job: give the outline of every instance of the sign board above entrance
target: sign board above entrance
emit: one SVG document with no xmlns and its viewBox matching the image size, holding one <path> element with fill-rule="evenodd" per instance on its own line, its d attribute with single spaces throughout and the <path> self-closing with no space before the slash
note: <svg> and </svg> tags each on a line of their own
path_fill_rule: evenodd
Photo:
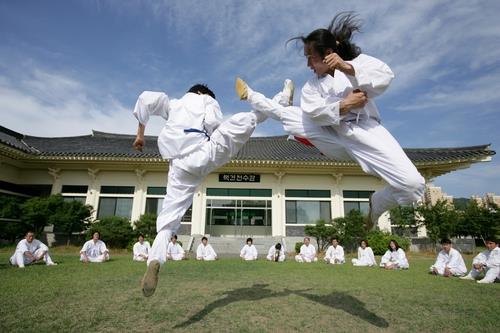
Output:
<svg viewBox="0 0 500 333">
<path fill-rule="evenodd" d="M 235 174 L 231 173 L 229 174 L 225 173 L 223 174 L 219 174 L 219 182 L 233 182 L 254 183 L 259 183 L 260 181 L 260 175 L 256 174 Z"/>
</svg>

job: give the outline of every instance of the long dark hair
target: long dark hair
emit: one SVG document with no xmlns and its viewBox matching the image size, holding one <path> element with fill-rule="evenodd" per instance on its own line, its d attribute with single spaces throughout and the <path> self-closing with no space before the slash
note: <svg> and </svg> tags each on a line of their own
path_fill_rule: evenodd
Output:
<svg viewBox="0 0 500 333">
<path fill-rule="evenodd" d="M 327 49 L 331 49 L 336 53 L 344 60 L 351 60 L 355 58 L 361 53 L 361 49 L 355 44 L 352 41 L 353 33 L 361 31 L 361 24 L 354 12 L 342 12 L 335 15 L 327 29 L 316 29 L 306 36 L 300 36 L 289 39 L 287 43 L 291 41 L 302 41 L 304 45 L 311 46 L 321 57 L 325 57 Z"/>
<path fill-rule="evenodd" d="M 398 251 L 400 247 L 397 241 L 393 239 L 391 240 L 390 241 L 388 247 L 388 248 L 391 252 Z M 395 250 L 392 249 L 390 245 L 392 243 L 396 244 L 395 245 Z"/>
</svg>

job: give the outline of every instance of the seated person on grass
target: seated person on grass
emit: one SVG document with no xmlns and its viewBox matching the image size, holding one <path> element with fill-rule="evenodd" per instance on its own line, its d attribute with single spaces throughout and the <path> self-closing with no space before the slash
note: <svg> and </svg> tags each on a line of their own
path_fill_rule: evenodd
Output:
<svg viewBox="0 0 500 333">
<path fill-rule="evenodd" d="M 217 259 L 217 255 L 216 253 L 210 244 L 208 244 L 208 240 L 206 236 L 202 237 L 202 242 L 197 248 L 196 254 L 196 258 L 197 260 L 206 261 L 212 261 Z"/>
<path fill-rule="evenodd" d="M 355 266 L 376 266 L 377 264 L 373 251 L 368 245 L 368 241 L 366 240 L 361 240 L 360 245 L 358 248 L 358 258 L 353 258 L 351 263 Z"/>
<path fill-rule="evenodd" d="M 450 239 L 441 239 L 441 245 L 442 249 L 439 253 L 437 257 L 436 261 L 430 268 L 430 273 L 446 277 L 455 276 L 462 276 L 467 273 L 467 269 L 461 253 L 452 247 L 452 243 Z"/>
<path fill-rule="evenodd" d="M 251 238 L 247 238 L 246 243 L 240 252 L 240 257 L 246 261 L 250 261 L 257 260 L 258 254 L 256 247 L 253 244 L 253 239 Z"/>
<path fill-rule="evenodd" d="M 25 265 L 34 264 L 39 262 L 43 260 L 47 266 L 56 265 L 52 260 L 48 252 L 48 247 L 40 241 L 34 238 L 34 232 L 28 231 L 26 234 L 24 239 L 19 242 L 16 248 L 15 252 L 10 259 L 11 264 L 20 268 L 24 268 Z"/>
<path fill-rule="evenodd" d="M 404 250 L 400 248 L 396 240 L 391 240 L 389 244 L 388 249 L 381 259 L 380 267 L 387 269 L 409 269 L 409 263 L 406 257 Z"/>
<path fill-rule="evenodd" d="M 285 260 L 286 256 L 286 252 L 282 247 L 281 243 L 277 243 L 276 245 L 271 246 L 268 252 L 267 259 L 267 260 L 277 262 L 282 262 Z"/>
<path fill-rule="evenodd" d="M 329 263 L 330 264 L 344 264 L 345 262 L 344 251 L 342 246 L 338 244 L 338 240 L 335 236 L 331 241 L 331 245 L 328 248 L 324 258 L 325 262 Z"/>
<path fill-rule="evenodd" d="M 138 242 L 135 243 L 133 247 L 133 260 L 136 261 L 147 261 L 150 250 L 150 244 L 149 242 L 144 240 L 144 236 L 145 235 L 141 234 L 138 237 Z"/>
<path fill-rule="evenodd" d="M 301 263 L 305 262 L 306 263 L 317 262 L 316 250 L 314 246 L 310 243 L 310 238 L 305 236 L 304 240 L 304 244 L 301 246 L 299 254 L 294 257 L 296 261 Z"/>
<path fill-rule="evenodd" d="M 173 235 L 170 242 L 167 247 L 167 259 L 172 259 L 170 260 L 179 261 L 185 258 L 185 252 L 182 247 L 177 241 L 177 235 Z"/>
<path fill-rule="evenodd" d="M 80 252 L 80 261 L 86 263 L 90 262 L 95 263 L 100 263 L 109 260 L 109 252 L 104 242 L 100 240 L 100 232 L 94 232 L 91 240 L 87 241 L 83 246 Z"/>
<path fill-rule="evenodd" d="M 498 240 L 494 237 L 489 237 L 485 239 L 485 243 L 487 247 L 487 250 L 477 255 L 473 260 L 473 265 L 472 269 L 467 276 L 461 278 L 463 279 L 475 280 L 479 283 L 487 283 L 500 282 L 500 249 L 498 246 Z"/>
</svg>

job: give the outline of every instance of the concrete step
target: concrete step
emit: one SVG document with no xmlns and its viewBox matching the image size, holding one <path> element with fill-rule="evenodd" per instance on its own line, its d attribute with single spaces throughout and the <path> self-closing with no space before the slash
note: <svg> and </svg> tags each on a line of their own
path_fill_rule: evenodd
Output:
<svg viewBox="0 0 500 333">
<path fill-rule="evenodd" d="M 218 254 L 229 255 L 239 255 L 241 248 L 245 245 L 247 237 L 207 237 L 211 245 Z M 279 242 L 284 244 L 284 237 L 253 237 L 253 243 L 257 249 L 259 257 L 265 257 L 270 247 L 274 245 Z M 195 251 L 200 243 L 203 236 L 199 235 L 194 235 L 193 245 L 190 250 L 193 252 Z M 293 251 L 293 248 L 290 250 Z M 285 250 L 289 251 L 288 249 Z"/>
</svg>

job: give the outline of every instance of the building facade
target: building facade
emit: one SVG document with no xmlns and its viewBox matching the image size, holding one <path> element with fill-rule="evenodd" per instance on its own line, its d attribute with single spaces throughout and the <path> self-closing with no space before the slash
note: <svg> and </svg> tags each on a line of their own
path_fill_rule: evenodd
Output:
<svg viewBox="0 0 500 333">
<path fill-rule="evenodd" d="M 368 212 L 368 199 L 371 193 L 385 186 L 381 179 L 365 174 L 356 163 L 335 161 L 326 157 L 314 148 L 288 139 L 284 136 L 251 138 L 234 159 L 225 166 L 209 175 L 195 193 L 192 206 L 184 217 L 179 234 L 191 235 L 204 234 L 215 236 L 301 236 L 305 225 L 313 224 L 321 218 L 327 222 L 334 218 L 343 216 L 352 209 Z M 147 145 L 144 153 L 135 152 L 131 147 L 134 136 L 98 132 L 94 131 L 92 135 L 60 138 L 49 138 L 28 136 L 0 127 L 0 192 L 4 195 L 32 196 L 60 193 L 69 200 L 79 200 L 93 207 L 95 219 L 111 215 L 124 216 L 135 222 L 144 213 L 157 213 L 161 207 L 164 194 L 168 189 L 167 178 L 168 162 L 162 160 L 157 148 L 155 137 L 146 137 Z M 474 163 L 490 160 L 494 152 L 486 145 L 471 147 L 420 149 L 404 149 L 427 181 L 457 169 L 465 168 Z M 387 214 L 379 219 L 379 228 L 391 231 L 390 219 Z"/>
</svg>

